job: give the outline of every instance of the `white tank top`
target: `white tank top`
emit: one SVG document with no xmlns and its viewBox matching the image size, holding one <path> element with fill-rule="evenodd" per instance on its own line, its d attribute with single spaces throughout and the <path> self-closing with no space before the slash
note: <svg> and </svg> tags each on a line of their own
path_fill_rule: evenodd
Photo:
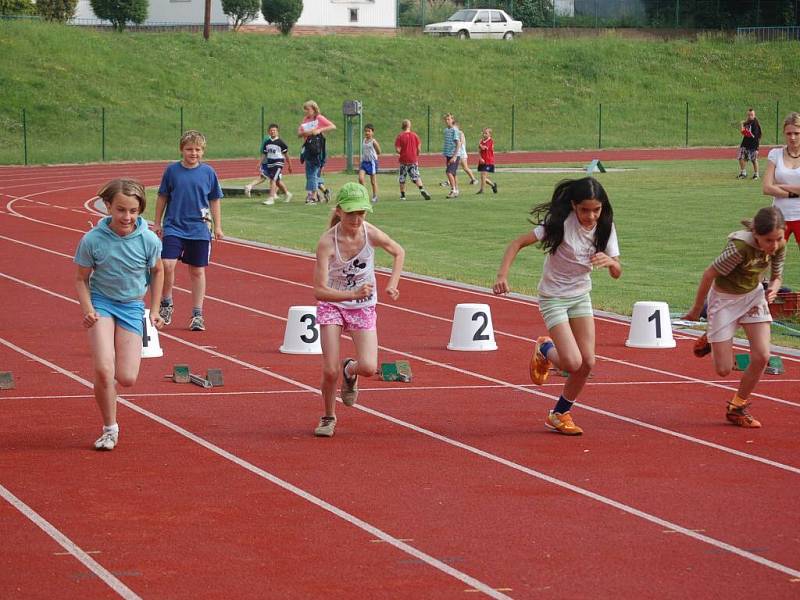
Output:
<svg viewBox="0 0 800 600">
<path fill-rule="evenodd" d="M 374 146 L 374 138 L 368 140 L 365 138 L 362 142 L 362 161 L 377 161 L 378 157 L 377 153 Z"/>
<path fill-rule="evenodd" d="M 374 250 L 369 242 L 366 222 L 363 226 L 365 244 L 355 257 L 345 261 L 340 254 L 338 240 L 339 222 L 334 226 L 334 244 L 335 254 L 329 265 L 328 274 L 328 286 L 334 289 L 342 291 L 350 291 L 355 290 L 367 283 L 372 283 L 373 291 L 369 297 L 363 299 L 334 302 L 332 304 L 349 309 L 373 306 L 377 304 L 377 295 L 376 280 L 374 270 Z"/>
</svg>

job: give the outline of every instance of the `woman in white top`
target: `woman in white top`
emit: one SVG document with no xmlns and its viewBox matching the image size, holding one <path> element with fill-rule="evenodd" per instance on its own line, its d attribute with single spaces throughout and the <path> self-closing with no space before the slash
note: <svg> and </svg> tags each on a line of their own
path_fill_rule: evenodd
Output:
<svg viewBox="0 0 800 600">
<path fill-rule="evenodd" d="M 764 194 L 773 197 L 773 205 L 781 211 L 786 222 L 785 237 L 787 242 L 794 232 L 796 242 L 800 245 L 800 112 L 791 112 L 784 121 L 783 130 L 786 143 L 784 147 L 774 148 L 769 152 L 767 169 L 764 176 L 762 189 Z"/>
<path fill-rule="evenodd" d="M 336 386 L 340 373 L 342 374 L 341 399 L 346 406 L 354 405 L 358 395 L 357 379 L 359 375 L 371 376 L 376 372 L 378 347 L 376 324 L 377 289 L 374 268 L 374 247 L 382 248 L 393 257 L 392 269 L 385 291 L 393 301 L 399 298 L 398 285 L 404 261 L 404 249 L 382 231 L 365 221 L 365 214 L 373 211 L 367 189 L 359 183 L 348 182 L 338 192 L 329 228 L 320 238 L 316 252 L 316 264 L 314 272 L 314 293 L 317 300 L 317 323 L 320 327 L 323 367 L 322 394 L 326 411 L 315 430 L 315 436 L 333 437 L 336 421 Z M 340 338 L 343 331 L 349 331 L 356 348 L 357 359 L 347 358 L 339 363 Z"/>
<path fill-rule="evenodd" d="M 622 271 L 612 209 L 606 192 L 597 180 L 588 177 L 576 180 L 565 180 L 556 185 L 551 201 L 533 208 L 531 221 L 537 227 L 511 242 L 505 252 L 493 289 L 496 294 L 509 293 L 508 272 L 520 249 L 539 242 L 547 253 L 539 286 L 539 308 L 550 335 L 537 338 L 529 370 L 533 382 L 540 385 L 547 380 L 550 364 L 569 373 L 561 395 L 545 421 L 545 427 L 567 435 L 579 435 L 583 431 L 573 421 L 569 410 L 586 383 L 595 362 L 595 331 L 590 294 L 591 286 L 591 271 L 607 267 L 612 278 L 620 278 Z"/>
</svg>

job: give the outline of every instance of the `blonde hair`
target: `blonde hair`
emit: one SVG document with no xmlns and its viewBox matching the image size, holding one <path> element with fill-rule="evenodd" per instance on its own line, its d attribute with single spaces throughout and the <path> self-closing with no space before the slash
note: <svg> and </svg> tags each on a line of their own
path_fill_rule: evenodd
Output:
<svg viewBox="0 0 800 600">
<path fill-rule="evenodd" d="M 307 100 L 303 105 L 303 109 L 310 108 L 314 111 L 314 116 L 318 116 L 320 114 L 320 110 L 318 105 L 315 101 L 311 100 Z"/>
<path fill-rule="evenodd" d="M 181 150 L 188 144 L 194 144 L 198 145 L 205 150 L 206 144 L 206 139 L 204 135 L 200 132 L 195 130 L 188 130 L 181 135 L 179 146 Z"/>
<path fill-rule="evenodd" d="M 110 181 L 97 192 L 98 197 L 100 197 L 106 205 L 111 206 L 114 197 L 118 194 L 137 198 L 139 206 L 139 214 L 144 213 L 146 208 L 146 194 L 144 186 L 137 180 L 130 178 L 118 178 Z"/>
<path fill-rule="evenodd" d="M 786 126 L 792 125 L 800 128 L 800 113 L 796 112 L 791 112 L 785 119 L 783 125 L 784 130 Z"/>
<path fill-rule="evenodd" d="M 401 123 L 401 129 L 405 131 L 410 129 L 411 127 L 411 121 L 408 119 L 404 119 Z"/>
<path fill-rule="evenodd" d="M 489 136 L 491 137 L 493 133 L 492 129 L 488 127 L 487 127 L 483 129 L 484 132 L 488 132 Z"/>
</svg>

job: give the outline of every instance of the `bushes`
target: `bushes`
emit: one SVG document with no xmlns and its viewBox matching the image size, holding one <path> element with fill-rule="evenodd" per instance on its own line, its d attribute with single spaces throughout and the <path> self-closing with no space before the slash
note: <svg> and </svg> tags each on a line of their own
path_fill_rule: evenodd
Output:
<svg viewBox="0 0 800 600">
<path fill-rule="evenodd" d="M 0 15 L 29 15 L 35 13 L 35 7 L 32 2 L 32 0 L 0 0 Z"/>
<path fill-rule="evenodd" d="M 77 0 L 38 0 L 36 4 L 36 12 L 46 20 L 63 22 L 73 19 L 77 4 Z"/>
<path fill-rule="evenodd" d="M 299 18 L 302 12 L 303 4 L 302 0 L 262 0 L 262 14 L 265 20 L 277 26 L 281 33 L 285 35 L 289 34 L 292 28 Z"/>
<path fill-rule="evenodd" d="M 258 16 L 260 9 L 260 0 L 222 0 L 222 11 L 233 20 L 233 28 L 236 32 L 242 25 L 254 20 Z"/>
<path fill-rule="evenodd" d="M 120 31 L 124 30 L 128 22 L 139 24 L 143 23 L 147 19 L 148 9 L 148 0 L 90 0 L 91 7 L 98 18 L 110 21 L 116 31 Z"/>
</svg>

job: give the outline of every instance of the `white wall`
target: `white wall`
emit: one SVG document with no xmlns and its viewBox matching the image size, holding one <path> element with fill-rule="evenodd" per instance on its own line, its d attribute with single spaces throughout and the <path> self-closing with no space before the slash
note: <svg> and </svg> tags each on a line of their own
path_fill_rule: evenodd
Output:
<svg viewBox="0 0 800 600">
<path fill-rule="evenodd" d="M 303 0 L 303 10 L 297 24 L 303 26 L 350 26 L 396 28 L 396 0 Z M 203 24 L 205 0 L 151 0 L 146 25 L 156 25 L 160 23 L 174 23 Z M 91 8 L 89 0 L 79 0 L 76 12 L 76 19 L 97 19 Z M 227 17 L 222 11 L 221 0 L 212 0 L 212 24 L 227 24 Z M 350 22 L 351 9 L 357 10 L 357 21 Z M 265 24 L 264 19 L 260 16 L 251 24 Z"/>
<path fill-rule="evenodd" d="M 574 0 L 554 0 L 554 6 L 556 15 L 561 16 L 566 16 L 573 17 L 575 13 Z"/>
</svg>

